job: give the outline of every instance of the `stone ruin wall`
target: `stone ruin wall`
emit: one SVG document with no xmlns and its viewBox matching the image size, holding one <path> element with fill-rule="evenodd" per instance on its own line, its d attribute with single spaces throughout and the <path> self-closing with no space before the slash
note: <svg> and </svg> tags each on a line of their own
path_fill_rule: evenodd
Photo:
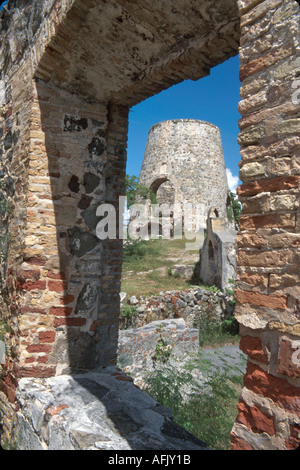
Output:
<svg viewBox="0 0 300 470">
<path fill-rule="evenodd" d="M 235 314 L 240 323 L 242 337 L 240 347 L 248 356 L 248 365 L 241 398 L 238 406 L 239 414 L 233 430 L 232 448 L 254 449 L 258 446 L 288 449 L 295 449 L 299 443 L 299 348 L 299 256 L 299 128 L 299 90 L 297 101 L 295 97 L 296 81 L 300 71 L 299 54 L 299 5 L 295 2 L 270 1 L 260 3 L 252 9 L 253 3 L 244 2 L 245 9 L 241 19 L 240 60 L 241 100 L 239 106 L 241 117 L 239 122 L 240 132 L 238 140 L 241 154 L 240 177 L 243 183 L 238 189 L 238 195 L 243 207 L 237 238 L 237 260 L 238 280 L 235 296 L 237 303 Z"/>
<path fill-rule="evenodd" d="M 122 243 L 118 240 L 99 242 L 95 238 L 93 208 L 98 201 L 115 202 L 124 189 L 128 109 L 142 100 L 187 78 L 198 79 L 208 74 L 209 69 L 239 52 L 241 89 L 239 142 L 241 149 L 240 177 L 243 182 L 238 191 L 243 210 L 237 242 L 237 264 L 236 313 L 242 336 L 240 347 L 249 358 L 236 421 L 232 431 L 232 449 L 295 449 L 299 444 L 299 186 L 300 175 L 299 158 L 299 32 L 300 14 L 298 1 L 289 0 L 206 1 L 199 10 L 188 0 L 148 6 L 146 0 L 135 2 L 87 0 L 50 0 L 28 4 L 20 0 L 9 0 L 9 9 L 1 14 L 1 171 L 5 197 L 12 208 L 1 230 L 10 234 L 7 257 L 1 261 L 2 289 L 1 315 L 11 328 L 5 337 L 6 355 L 2 370 L 0 399 L 3 439 L 10 438 L 16 412 L 20 405 L 15 400 L 19 380 L 27 377 L 32 381 L 89 365 L 92 357 L 99 364 L 114 363 L 116 359 Z M 99 308 L 94 307 L 97 294 Z"/>
<path fill-rule="evenodd" d="M 178 204 L 183 208 L 192 204 L 201 206 L 201 214 L 200 225 L 203 230 L 206 226 L 206 221 L 208 213 L 211 208 L 217 208 L 220 218 L 227 219 L 226 208 L 228 193 L 228 186 L 219 127 L 203 121 L 183 119 L 176 119 L 155 124 L 149 131 L 144 157 L 139 178 L 139 182 L 157 192 L 158 203 Z M 170 184 L 168 194 L 173 193 L 173 198 L 166 198 L 164 187 L 166 183 Z"/>
</svg>

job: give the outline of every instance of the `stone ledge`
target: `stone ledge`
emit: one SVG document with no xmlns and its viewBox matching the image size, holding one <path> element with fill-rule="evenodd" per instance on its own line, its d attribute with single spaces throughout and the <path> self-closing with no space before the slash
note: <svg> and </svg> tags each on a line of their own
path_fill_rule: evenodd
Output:
<svg viewBox="0 0 300 470">
<path fill-rule="evenodd" d="M 160 405 L 148 395 L 133 384 L 132 379 L 125 375 L 118 367 L 108 367 L 91 372 L 72 376 L 66 375 L 42 379 L 28 378 L 20 379 L 18 397 L 20 408 L 17 414 L 16 445 L 19 450 L 208 450 L 205 444 L 187 432 L 173 421 L 170 409 Z"/>
</svg>

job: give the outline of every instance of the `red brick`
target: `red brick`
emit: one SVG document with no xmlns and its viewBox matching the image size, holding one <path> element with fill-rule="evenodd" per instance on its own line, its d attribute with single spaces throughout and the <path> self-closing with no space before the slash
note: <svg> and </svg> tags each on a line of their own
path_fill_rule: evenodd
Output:
<svg viewBox="0 0 300 470">
<path fill-rule="evenodd" d="M 246 450 L 250 450 L 248 451 L 254 450 L 250 445 L 249 443 L 248 443 L 243 439 L 237 436 L 233 433 L 231 435 L 231 445 L 230 450 L 239 450 L 243 451 Z"/>
<path fill-rule="evenodd" d="M 41 367 L 35 366 L 33 367 L 23 367 L 19 368 L 18 373 L 18 378 L 27 377 L 50 377 L 55 376 L 56 372 L 56 367 Z"/>
<path fill-rule="evenodd" d="M 41 266 L 41 267 L 45 265 L 46 264 L 46 260 L 42 258 L 37 257 L 34 257 L 30 258 L 25 258 L 26 263 L 32 265 L 37 266 Z"/>
<path fill-rule="evenodd" d="M 251 305 L 267 307 L 277 309 L 287 309 L 287 296 L 283 295 L 281 296 L 261 294 L 261 293 L 250 291 L 244 291 L 236 289 L 234 292 L 235 299 L 242 304 L 251 304 Z"/>
<path fill-rule="evenodd" d="M 55 280 L 66 280 L 66 274 L 64 272 L 60 272 L 56 273 L 53 271 L 49 271 L 47 275 L 48 278 Z"/>
<path fill-rule="evenodd" d="M 267 415 L 261 411 L 258 407 L 254 405 L 250 407 L 246 403 L 241 400 L 237 405 L 238 413 L 237 422 L 241 423 L 250 429 L 255 433 L 262 433 L 264 432 L 271 436 L 272 436 L 276 433 L 275 429 L 275 425 L 273 417 Z"/>
<path fill-rule="evenodd" d="M 39 342 L 42 343 L 53 343 L 55 340 L 56 332 L 54 331 L 46 331 L 44 332 L 40 332 L 39 335 Z"/>
<path fill-rule="evenodd" d="M 240 349 L 251 358 L 260 362 L 267 364 L 268 362 L 268 358 L 262 347 L 260 338 L 254 337 L 247 335 L 241 337 L 240 344 Z"/>
<path fill-rule="evenodd" d="M 45 352 L 46 353 L 51 351 L 51 346 L 50 346 L 43 344 L 34 344 L 36 345 L 31 345 L 26 348 L 29 353 L 41 353 Z"/>
<path fill-rule="evenodd" d="M 1 382 L 1 390 L 7 397 L 9 401 L 9 402 L 13 403 L 15 402 L 16 388 L 14 387 L 12 387 L 6 383 L 4 379 L 2 377 Z"/>
<path fill-rule="evenodd" d="M 40 277 L 40 270 L 22 270 L 18 272 L 17 277 L 18 279 L 23 280 L 38 280 Z"/>
<path fill-rule="evenodd" d="M 67 284 L 65 281 L 59 280 L 51 280 L 53 281 L 48 281 L 48 287 L 49 291 L 62 292 L 67 289 Z"/>
<path fill-rule="evenodd" d="M 49 312 L 51 315 L 60 316 L 67 316 L 71 315 L 73 308 L 71 307 L 51 307 Z"/>
<path fill-rule="evenodd" d="M 14 376 L 9 372 L 2 374 L 2 375 L 0 383 L 2 386 L 2 383 L 5 383 L 7 387 L 10 387 L 16 389 L 18 384 Z"/>
<path fill-rule="evenodd" d="M 86 319 L 84 318 L 55 318 L 54 326 L 57 327 L 65 325 L 68 326 L 72 327 L 73 326 L 82 326 L 86 324 Z"/>
<path fill-rule="evenodd" d="M 45 363 L 44 364 L 48 362 L 49 358 L 48 356 L 41 356 L 37 358 L 37 363 L 41 364 Z"/>
<path fill-rule="evenodd" d="M 34 290 L 45 290 L 46 288 L 46 282 L 44 281 L 31 281 L 25 282 L 19 281 L 17 284 L 17 289 L 29 291 Z"/>
<path fill-rule="evenodd" d="M 44 309 L 37 308 L 33 307 L 28 307 L 23 306 L 19 307 L 19 312 L 23 314 L 46 314 L 46 310 Z"/>
<path fill-rule="evenodd" d="M 30 357 L 25 360 L 25 364 L 29 364 L 35 362 L 35 358 L 34 357 Z"/>
<path fill-rule="evenodd" d="M 61 305 L 67 305 L 73 302 L 74 300 L 74 296 L 69 294 L 67 295 L 65 295 L 60 301 Z"/>
<path fill-rule="evenodd" d="M 13 288 L 14 284 L 14 278 L 11 276 L 7 278 L 6 283 L 7 288 Z"/>
<path fill-rule="evenodd" d="M 90 327 L 90 331 L 96 331 L 97 329 L 98 323 L 97 319 L 96 321 L 95 319 Z"/>
<path fill-rule="evenodd" d="M 298 188 L 300 181 L 300 176 L 282 176 L 280 177 L 275 177 L 271 179 L 264 179 L 258 180 L 251 182 L 245 183 L 237 187 L 237 194 L 240 196 L 252 196 L 264 192 L 273 192 Z"/>
<path fill-rule="evenodd" d="M 262 370 L 259 366 L 255 365 L 248 361 L 247 369 L 244 378 L 244 386 L 258 395 L 271 399 L 279 406 L 290 412 L 300 416 L 300 397 L 299 388 L 290 384 L 285 380 L 274 376 Z"/>
</svg>

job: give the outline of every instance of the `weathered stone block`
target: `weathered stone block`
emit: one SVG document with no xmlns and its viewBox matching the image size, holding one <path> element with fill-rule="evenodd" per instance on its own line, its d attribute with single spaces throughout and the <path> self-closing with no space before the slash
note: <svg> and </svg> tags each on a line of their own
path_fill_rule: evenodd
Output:
<svg viewBox="0 0 300 470">
<path fill-rule="evenodd" d="M 255 125 L 257 126 L 253 126 L 247 130 L 241 132 L 238 137 L 238 143 L 241 145 L 248 145 L 253 144 L 258 142 L 264 137 L 265 133 L 265 129 L 263 125 Z"/>
<path fill-rule="evenodd" d="M 287 308 L 287 296 L 283 295 L 279 296 L 280 295 L 270 295 L 262 294 L 258 292 L 248 291 L 235 290 L 235 297 L 238 302 L 242 304 L 247 304 L 267 307 L 270 308 L 283 310 Z"/>
<path fill-rule="evenodd" d="M 78 257 L 82 257 L 87 253 L 95 248 L 101 241 L 94 235 L 87 232 L 81 230 L 75 227 L 75 228 L 69 230 L 69 239 L 70 249 L 71 253 Z"/>
<path fill-rule="evenodd" d="M 279 195 L 271 195 L 270 200 L 270 210 L 273 211 L 294 211 L 297 203 L 297 207 L 299 203 L 299 199 L 297 195 L 294 195 L 283 194 Z"/>
<path fill-rule="evenodd" d="M 240 179 L 244 181 L 248 178 L 256 178 L 265 174 L 266 164 L 264 163 L 254 162 L 252 163 L 248 163 L 244 165 L 241 167 L 239 175 L 240 175 Z"/>
<path fill-rule="evenodd" d="M 243 196 L 251 196 L 259 193 L 266 192 L 271 192 L 296 188 L 298 188 L 300 181 L 300 176 L 296 176 L 276 177 L 269 179 L 264 179 L 252 182 L 245 183 L 239 186 L 237 191 L 238 195 Z"/>
<path fill-rule="evenodd" d="M 243 100 L 239 102 L 238 109 L 239 113 L 243 116 L 252 112 L 257 112 L 267 101 L 267 94 L 265 90 L 264 90 L 254 94 L 250 95 L 250 96 Z"/>
<path fill-rule="evenodd" d="M 238 261 L 239 266 L 248 266 L 275 267 L 284 266 L 292 262 L 294 255 L 294 251 L 287 249 L 283 250 L 275 251 L 261 251 L 257 250 L 245 251 L 239 250 L 237 255 Z"/>
<path fill-rule="evenodd" d="M 83 287 L 78 297 L 76 306 L 75 311 L 76 315 L 79 312 L 86 312 L 90 310 L 96 306 L 97 304 L 97 299 L 99 295 L 99 286 L 95 284 L 90 283 L 86 283 Z"/>
<path fill-rule="evenodd" d="M 268 214 L 264 215 L 259 215 L 251 217 L 240 217 L 240 230 L 256 230 L 262 228 L 272 228 L 272 227 L 288 229 L 294 229 L 296 223 L 294 214 Z"/>
<path fill-rule="evenodd" d="M 300 119 L 291 119 L 284 121 L 280 124 L 279 125 L 278 130 L 278 134 L 279 138 L 283 138 L 285 135 L 294 134 L 299 135 L 300 129 Z"/>
<path fill-rule="evenodd" d="M 86 118 L 77 118 L 73 116 L 67 115 L 66 115 L 64 119 L 64 131 L 67 132 L 72 132 L 77 131 L 75 132 L 80 132 L 88 128 L 88 122 Z"/>
</svg>

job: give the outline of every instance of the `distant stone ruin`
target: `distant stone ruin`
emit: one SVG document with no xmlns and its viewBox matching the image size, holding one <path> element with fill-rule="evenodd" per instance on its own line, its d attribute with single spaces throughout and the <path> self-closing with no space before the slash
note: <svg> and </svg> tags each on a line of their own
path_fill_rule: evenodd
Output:
<svg viewBox="0 0 300 470">
<path fill-rule="evenodd" d="M 194 279 L 198 279 L 209 285 L 215 285 L 222 289 L 228 286 L 228 280 L 236 278 L 235 261 L 236 254 L 235 247 L 236 232 L 234 224 L 228 217 L 228 211 L 232 212 L 221 139 L 219 127 L 199 120 L 177 119 L 162 122 L 155 125 L 150 129 L 139 179 L 139 183 L 151 189 L 156 195 L 159 207 L 167 207 L 171 209 L 178 205 L 181 209 L 176 218 L 174 208 L 171 212 L 174 217 L 171 238 L 174 234 L 176 224 L 182 223 L 182 235 L 189 229 L 186 217 L 185 208 L 192 207 L 188 215 L 195 219 L 191 228 L 202 235 L 199 239 L 200 259 L 194 271 L 191 275 Z M 153 218 L 151 223 L 162 223 L 162 219 Z M 197 205 L 202 209 L 192 212 Z"/>
<path fill-rule="evenodd" d="M 199 265 L 197 268 L 197 274 L 200 280 L 209 286 L 214 285 L 222 289 L 232 287 L 232 282 L 236 277 L 236 240 L 237 232 L 234 227 L 228 227 L 224 220 L 219 220 L 214 210 L 210 210 L 207 219 L 207 227 L 206 236 L 202 247 L 200 250 L 200 256 Z"/>
<path fill-rule="evenodd" d="M 228 202 L 228 186 L 221 139 L 219 127 L 203 121 L 188 119 L 177 119 L 157 123 L 150 129 L 139 179 L 139 183 L 149 188 L 156 194 L 158 204 L 171 207 L 177 204 L 182 210 L 190 204 L 194 209 L 198 205 L 200 210 L 198 224 L 199 228 L 205 229 L 207 213 L 211 207 L 216 207 L 221 218 L 227 218 L 226 209 Z"/>
</svg>

